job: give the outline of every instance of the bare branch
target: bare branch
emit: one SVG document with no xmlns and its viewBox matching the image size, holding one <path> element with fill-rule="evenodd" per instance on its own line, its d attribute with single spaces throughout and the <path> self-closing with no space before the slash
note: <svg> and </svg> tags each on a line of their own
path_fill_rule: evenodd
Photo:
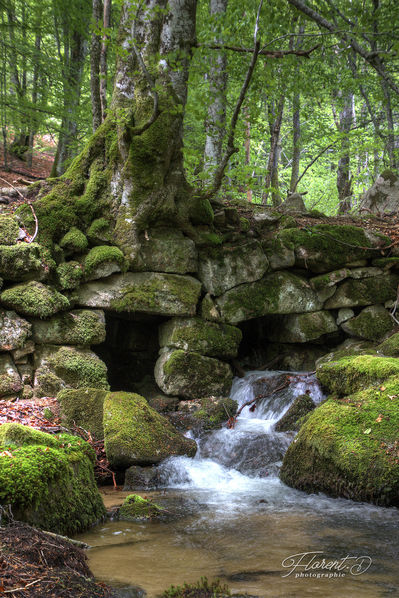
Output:
<svg viewBox="0 0 399 598">
<path fill-rule="evenodd" d="M 270 50 L 260 49 L 257 55 L 262 55 L 271 58 L 282 58 L 288 55 L 294 55 L 302 57 L 309 58 L 311 53 L 321 46 L 319 44 L 307 50 Z M 213 50 L 228 50 L 240 53 L 253 53 L 255 49 L 219 44 L 196 44 L 195 48 L 196 47 L 201 47 Z"/>
</svg>

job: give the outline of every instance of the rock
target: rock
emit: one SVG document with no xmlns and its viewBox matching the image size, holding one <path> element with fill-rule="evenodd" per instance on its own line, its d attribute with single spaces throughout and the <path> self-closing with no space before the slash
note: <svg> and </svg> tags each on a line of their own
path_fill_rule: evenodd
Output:
<svg viewBox="0 0 399 598">
<path fill-rule="evenodd" d="M 57 274 L 58 282 L 62 290 L 69 290 L 74 289 L 78 287 L 83 277 L 83 266 L 80 262 L 74 261 L 68 261 L 60 264 L 57 268 Z"/>
<path fill-rule="evenodd" d="M 79 349 L 75 347 L 67 346 L 46 345 L 39 348 L 35 353 L 35 395 L 39 397 L 42 396 L 56 396 L 59 391 L 65 388 L 97 388 L 109 390 L 109 386 L 107 380 L 107 368 L 103 361 L 94 353 L 87 349 Z"/>
<path fill-rule="evenodd" d="M 325 363 L 338 361 L 340 359 L 346 357 L 350 357 L 358 355 L 376 355 L 376 349 L 375 345 L 367 341 L 349 338 L 342 343 L 335 347 L 333 351 L 326 353 L 317 359 L 316 364 L 317 367 Z"/>
<path fill-rule="evenodd" d="M 347 268 L 342 268 L 336 271 L 326 273 L 310 279 L 311 284 L 315 290 L 319 291 L 323 290 L 327 288 L 334 288 L 335 290 L 337 284 L 351 275 L 351 270 Z"/>
<path fill-rule="evenodd" d="M 214 213 L 210 201 L 206 199 L 193 195 L 192 194 L 190 198 L 189 211 L 189 216 L 191 221 L 196 225 L 212 225 L 214 218 Z"/>
<path fill-rule="evenodd" d="M 110 221 L 104 218 L 100 218 L 93 221 L 87 231 L 87 236 L 91 244 L 96 245 L 103 245 L 112 242 L 112 229 Z"/>
<path fill-rule="evenodd" d="M 352 318 L 356 315 L 355 314 L 353 310 L 349 308 L 340 308 L 338 312 L 338 317 L 337 315 L 336 323 L 338 326 L 343 323 Z"/>
<path fill-rule="evenodd" d="M 325 309 L 335 309 L 345 307 L 364 306 L 383 303 L 388 300 L 396 297 L 399 275 L 389 274 L 381 276 L 357 280 L 346 280 L 338 287 L 334 295 L 325 302 Z"/>
<path fill-rule="evenodd" d="M 295 263 L 295 255 L 292 243 L 285 245 L 278 235 L 262 242 L 262 246 L 269 261 L 270 269 L 275 270 L 294 267 Z"/>
<path fill-rule="evenodd" d="M 196 451 L 196 445 L 194 441 L 186 438 L 177 432 L 168 420 L 149 407 L 145 399 L 137 394 L 122 392 L 107 393 L 104 403 L 104 423 L 105 445 L 106 454 L 111 466 L 120 469 L 126 469 L 132 465 L 149 464 L 157 463 L 166 458 L 175 455 L 183 455 L 194 456 Z"/>
<path fill-rule="evenodd" d="M 399 396 L 399 377 L 395 376 L 385 381 L 383 389 L 370 388 L 347 397 L 344 401 L 331 398 L 319 406 L 310 414 L 293 442 L 287 450 L 280 473 L 283 482 L 298 489 L 311 493 L 323 492 L 331 496 L 348 498 L 359 501 L 366 501 L 385 506 L 399 506 L 399 467 L 396 459 L 397 431 L 399 427 L 399 414 L 396 403 L 391 396 Z"/>
<path fill-rule="evenodd" d="M 267 331 L 267 338 L 273 341 L 287 343 L 304 343 L 318 339 L 323 335 L 335 332 L 338 330 L 333 317 L 328 311 L 319 311 L 310 313 L 285 315 L 286 316 L 275 316 L 270 319 L 270 326 Z"/>
<path fill-rule="evenodd" d="M 154 466 L 150 467 L 132 466 L 125 471 L 125 477 L 123 491 L 142 490 L 152 490 L 158 487 L 161 482 L 160 471 Z"/>
<path fill-rule="evenodd" d="M 0 246 L 5 245 L 12 245 L 16 244 L 19 237 L 20 227 L 18 221 L 14 215 L 4 214 L 0 214 Z"/>
<path fill-rule="evenodd" d="M 57 291 L 52 287 L 38 282 L 33 281 L 27 283 L 14 286 L 2 292 L 0 296 L 1 301 L 6 307 L 10 308 L 23 315 L 43 318 L 51 316 L 60 311 L 67 309 L 70 305 L 68 299 Z"/>
<path fill-rule="evenodd" d="M 198 318 L 174 318 L 161 325 L 159 329 L 159 342 L 161 347 L 173 347 L 187 351 L 191 351 L 212 357 L 229 358 L 237 356 L 238 348 L 242 338 L 242 333 L 240 329 L 226 324 L 220 324 L 209 322 L 197 317 Z"/>
<path fill-rule="evenodd" d="M 132 521 L 152 519 L 158 517 L 164 509 L 153 502 L 136 494 L 127 496 L 118 512 L 118 519 L 122 521 Z"/>
<path fill-rule="evenodd" d="M 336 393 L 341 396 L 347 395 L 369 387 L 374 384 L 380 384 L 392 375 L 399 375 L 399 362 L 396 358 L 375 356 L 376 355 L 357 355 L 359 356 L 345 357 L 341 358 L 337 361 L 320 363 L 317 366 L 316 374 L 319 381 L 329 392 Z"/>
<path fill-rule="evenodd" d="M 74 310 L 57 315 L 47 320 L 32 320 L 33 339 L 37 344 L 51 344 L 88 346 L 103 343 L 106 336 L 104 313 L 102 311 L 88 310 Z"/>
<path fill-rule="evenodd" d="M 258 225 L 259 229 L 264 227 L 269 228 L 270 225 L 275 224 L 280 220 L 281 216 L 278 212 L 262 209 L 260 212 L 259 206 L 255 204 L 257 211 L 254 212 L 253 217 L 254 222 Z"/>
<path fill-rule="evenodd" d="M 88 241 L 86 237 L 83 232 L 76 227 L 72 227 L 62 238 L 60 242 L 60 246 L 68 255 L 75 254 L 83 253 L 87 249 L 88 245 Z"/>
<path fill-rule="evenodd" d="M 395 324 L 388 311 L 381 305 L 373 305 L 362 310 L 359 315 L 348 320 L 341 324 L 342 330 L 351 336 L 376 341 L 380 340 L 389 332 L 394 328 Z"/>
<path fill-rule="evenodd" d="M 301 194 L 299 193 L 293 193 L 289 195 L 285 201 L 283 201 L 280 207 L 286 211 L 291 211 L 306 212 L 307 210 Z"/>
<path fill-rule="evenodd" d="M 384 170 L 377 178 L 375 182 L 372 186 L 363 196 L 360 203 L 360 211 L 367 211 L 379 215 L 396 212 L 398 210 L 399 202 L 399 180 L 397 174 L 390 170 Z"/>
<path fill-rule="evenodd" d="M 216 321 L 220 320 L 220 314 L 216 306 L 215 302 L 208 292 L 203 299 L 201 303 L 200 313 L 201 317 L 205 320 L 212 321 Z"/>
<path fill-rule="evenodd" d="M 186 352 L 182 350 L 174 350 L 162 352 L 155 366 L 155 380 L 162 391 L 169 395 L 175 395 L 190 399 L 197 399 L 209 396 L 223 397 L 229 394 L 233 375 L 229 365 L 213 358 L 203 356 L 195 352 Z"/>
<path fill-rule="evenodd" d="M 13 311 L 5 311 L 0 309 L 0 351 L 9 351 L 23 347 L 27 339 L 31 334 L 31 325 L 25 320 L 20 317 Z"/>
<path fill-rule="evenodd" d="M 15 395 L 22 390 L 23 385 L 20 377 L 16 367 L 11 358 L 8 354 L 0 354 L 0 398 Z"/>
<path fill-rule="evenodd" d="M 295 252 L 295 265 L 309 270 L 316 273 L 330 272 L 358 261 L 376 257 L 376 252 L 371 249 L 377 247 L 382 248 L 390 244 L 389 238 L 372 233 L 359 227 L 344 225 L 337 225 L 321 224 L 305 230 L 294 228 L 284 230 L 279 232 L 279 239 L 286 245 L 292 244 Z"/>
<path fill-rule="evenodd" d="M 84 259 L 84 277 L 86 281 L 88 281 L 105 278 L 115 273 L 120 272 L 125 268 L 125 259 L 124 255 L 118 247 L 106 245 L 93 247 L 89 252 Z"/>
<path fill-rule="evenodd" d="M 113 275 L 102 281 L 91 282 L 81 286 L 77 291 L 77 301 L 80 306 L 87 307 L 92 307 L 119 312 L 141 312 L 155 315 L 176 316 L 194 316 L 201 289 L 201 282 L 189 276 L 145 272 L 147 273 L 130 273 Z"/>
<path fill-rule="evenodd" d="M 55 265 L 48 251 L 37 243 L 20 243 L 18 244 L 9 246 L 5 245 L 0 246 L 0 276 L 6 280 L 14 281 L 45 280 L 48 276 L 51 270 Z"/>
<path fill-rule="evenodd" d="M 261 280 L 253 283 L 243 284 L 236 288 L 228 291 L 216 301 L 223 320 L 232 324 L 270 314 L 282 314 L 319 311 L 323 305 L 307 281 L 291 273 L 282 271 L 273 273 L 266 276 Z"/>
<path fill-rule="evenodd" d="M 178 410 L 169 414 L 168 416 L 170 420 L 178 429 L 184 431 L 193 430 L 195 437 L 206 431 L 217 429 L 221 427 L 229 418 L 235 415 L 238 406 L 236 401 L 228 397 L 220 398 L 212 397 L 209 397 L 197 400 L 180 401 Z"/>
<path fill-rule="evenodd" d="M 399 356 L 399 333 L 397 332 L 385 340 L 377 347 L 377 351 L 382 354 L 386 356 L 397 357 Z"/>
<path fill-rule="evenodd" d="M 0 458 L 0 480 L 1 490 L 0 501 L 2 505 L 11 505 L 14 517 L 18 520 L 25 521 L 34 526 L 57 533 L 72 535 L 86 530 L 105 516 L 105 509 L 94 479 L 93 465 L 95 456 L 92 448 L 79 437 L 65 434 L 51 435 L 17 424 L 3 424 L 0 428 L 0 451 L 8 451 Z"/>
<path fill-rule="evenodd" d="M 268 261 L 258 241 L 251 241 L 251 242 L 235 246 L 225 246 L 214 248 L 207 248 L 200 251 L 199 258 L 199 278 L 203 283 L 206 290 L 212 295 L 221 295 L 226 291 L 241 284 L 259 280 L 268 269 Z"/>
<path fill-rule="evenodd" d="M 380 271 L 381 269 L 385 271 L 393 269 L 394 270 L 398 270 L 399 268 L 399 257 L 390 257 L 386 258 L 379 258 L 372 261 L 373 266 L 377 267 Z M 392 254 L 396 249 L 394 246 L 391 251 L 392 251 Z"/>
<path fill-rule="evenodd" d="M 279 432 L 298 431 L 301 425 L 301 419 L 313 410 L 316 406 L 311 397 L 307 394 L 302 394 L 297 397 L 287 411 L 278 421 L 275 426 L 275 430 Z"/>
<path fill-rule="evenodd" d="M 384 274 L 384 272 L 381 268 L 371 267 L 364 267 L 360 268 L 350 269 L 350 278 L 357 279 L 367 278 L 379 276 L 383 274 Z"/>
<path fill-rule="evenodd" d="M 11 352 L 12 357 L 15 363 L 22 363 L 22 360 L 35 351 L 35 345 L 33 341 L 31 340 L 27 340 L 21 348 L 13 350 Z"/>
<path fill-rule="evenodd" d="M 135 259 L 130 261 L 129 269 L 136 271 L 147 271 L 182 274 L 198 272 L 198 257 L 196 248 L 194 242 L 190 239 L 184 236 L 180 230 L 166 229 L 160 229 L 150 229 L 147 234 L 141 241 L 139 252 Z"/>
<path fill-rule="evenodd" d="M 93 437 L 97 440 L 101 440 L 104 438 L 103 417 L 103 404 L 108 391 L 96 388 L 82 388 L 78 389 L 66 389 L 58 393 L 57 400 L 61 407 L 60 412 L 61 421 L 64 426 L 71 428 L 75 425 L 79 426 L 90 432 Z"/>
</svg>

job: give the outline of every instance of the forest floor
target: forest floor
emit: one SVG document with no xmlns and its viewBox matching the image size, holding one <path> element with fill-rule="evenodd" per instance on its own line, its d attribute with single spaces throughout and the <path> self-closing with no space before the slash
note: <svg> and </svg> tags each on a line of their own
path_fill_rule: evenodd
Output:
<svg viewBox="0 0 399 598">
<path fill-rule="evenodd" d="M 7 187 L 6 183 L 10 183 L 15 186 L 21 186 L 21 180 L 26 181 L 34 182 L 38 180 L 47 178 L 50 174 L 54 158 L 51 151 L 51 146 L 48 147 L 48 151 L 33 151 L 32 167 L 28 169 L 27 162 L 9 154 L 7 158 L 9 169 L 5 169 L 4 162 L 3 145 L 0 144 L 0 187 Z"/>
</svg>

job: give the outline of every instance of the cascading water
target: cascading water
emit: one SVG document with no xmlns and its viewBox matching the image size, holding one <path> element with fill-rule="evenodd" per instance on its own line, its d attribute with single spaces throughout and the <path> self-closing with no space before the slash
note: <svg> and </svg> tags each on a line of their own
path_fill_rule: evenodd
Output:
<svg viewBox="0 0 399 598">
<path fill-rule="evenodd" d="M 309 495 L 286 486 L 278 479 L 278 470 L 284 453 L 294 434 L 275 432 L 275 424 L 286 412 L 296 396 L 308 391 L 316 404 L 322 400 L 322 394 L 313 376 L 289 374 L 292 379 L 290 386 L 285 386 L 287 372 L 252 372 L 234 382 L 231 395 L 240 407 L 261 394 L 266 396 L 256 401 L 256 408 L 251 411 L 251 405 L 244 406 L 233 429 L 223 428 L 197 439 L 199 449 L 194 459 L 180 457 L 169 459 L 160 466 L 164 488 L 146 494 L 168 509 L 169 520 L 131 523 L 112 520 L 79 537 L 94 547 L 88 552 L 91 569 L 96 576 L 114 585 L 138 585 L 146 591 L 148 598 L 156 598 L 171 584 L 181 585 L 185 582 L 194 582 L 204 575 L 211 579 L 218 578 L 229 585 L 232 591 L 270 598 L 331 598 L 339 595 L 348 598 L 380 598 L 399 595 L 399 511 L 320 495 Z M 313 558 L 349 562 L 348 568 L 331 578 L 317 577 L 319 570 L 306 572 L 301 566 L 292 571 L 286 565 L 303 552 L 306 560 Z M 350 568 L 359 556 L 363 559 L 360 569 Z M 139 590 L 127 595 L 141 597 L 144 593 Z M 112 494 L 110 500 L 121 500 L 123 496 Z"/>
</svg>

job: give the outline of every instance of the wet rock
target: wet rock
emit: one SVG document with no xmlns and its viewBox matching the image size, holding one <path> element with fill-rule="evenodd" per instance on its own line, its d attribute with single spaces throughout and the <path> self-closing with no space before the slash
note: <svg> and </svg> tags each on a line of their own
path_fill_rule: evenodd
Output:
<svg viewBox="0 0 399 598">
<path fill-rule="evenodd" d="M 267 336 L 270 340 L 287 343 L 306 343 L 313 340 L 319 339 L 321 336 L 335 332 L 338 330 L 333 317 L 329 312 L 325 311 L 316 312 L 301 314 L 295 314 L 283 316 L 275 316 L 270 322 L 270 327 L 267 332 Z"/>
<path fill-rule="evenodd" d="M 207 431 L 220 428 L 230 417 L 234 416 L 237 410 L 237 402 L 228 397 L 223 398 L 209 397 L 200 400 L 180 401 L 178 410 L 169 414 L 168 416 L 171 422 L 179 429 L 185 432 L 190 429 L 194 434 L 197 437 Z"/>
<path fill-rule="evenodd" d="M 388 311 L 381 305 L 375 305 L 373 306 L 367 307 L 361 311 L 359 315 L 348 320 L 341 324 L 342 330 L 351 336 L 376 341 L 380 340 L 388 333 L 393 330 L 395 324 Z"/>
<path fill-rule="evenodd" d="M 314 409 L 316 405 L 308 394 L 303 394 L 298 396 L 288 410 L 276 424 L 274 429 L 278 432 L 296 431 L 300 429 L 301 422 L 300 420 Z"/>
<path fill-rule="evenodd" d="M 104 342 L 106 334 L 104 313 L 102 311 L 88 310 L 74 310 L 55 316 L 47 320 L 33 320 L 32 323 L 34 341 L 39 344 L 51 344 L 88 346 L 98 344 Z"/>
<path fill-rule="evenodd" d="M 161 483 L 161 477 L 160 472 L 156 467 L 152 467 L 130 466 L 125 472 L 125 478 L 123 491 L 152 490 L 157 488 Z"/>
<path fill-rule="evenodd" d="M 0 310 L 0 351 L 8 351 L 22 348 L 31 334 L 31 325 L 24 319 L 19 316 L 13 311 Z"/>
<path fill-rule="evenodd" d="M 213 358 L 203 356 L 198 353 L 177 350 L 163 352 L 155 364 L 155 380 L 162 391 L 169 395 L 175 395 L 190 399 L 196 399 L 210 396 L 226 396 L 230 392 L 233 375 L 229 365 Z"/>
</svg>

